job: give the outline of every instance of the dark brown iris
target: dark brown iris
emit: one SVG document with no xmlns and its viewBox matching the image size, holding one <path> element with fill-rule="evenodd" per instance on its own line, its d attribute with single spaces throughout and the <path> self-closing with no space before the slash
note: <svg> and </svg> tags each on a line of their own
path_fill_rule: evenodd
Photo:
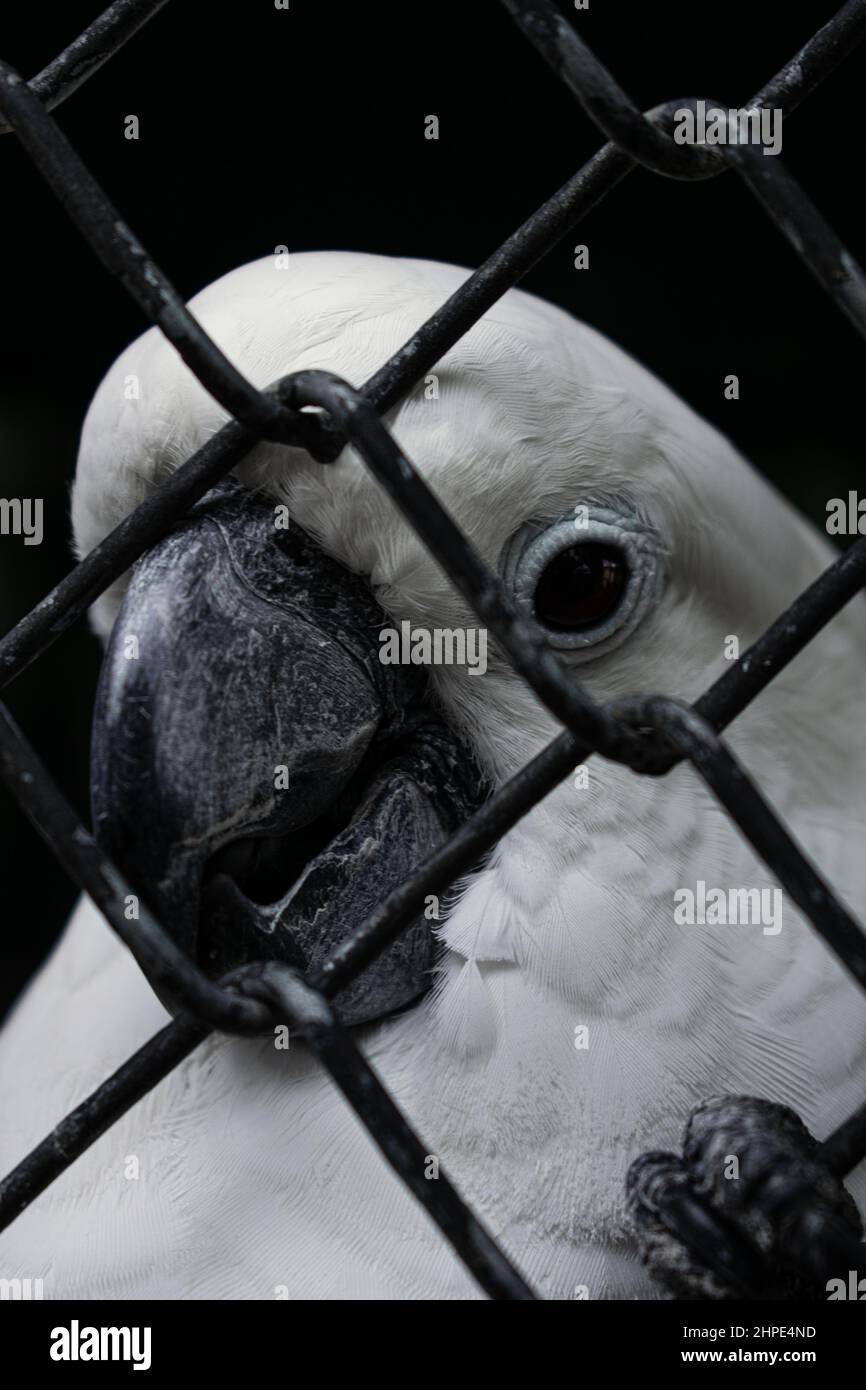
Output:
<svg viewBox="0 0 866 1390">
<path fill-rule="evenodd" d="M 573 546 L 557 555 L 543 570 L 535 590 L 534 604 L 536 616 L 546 628 L 566 632 L 576 632 L 596 626 L 612 614 L 620 602 L 628 577 L 628 568 L 622 551 L 615 546 L 588 542 Z"/>
</svg>

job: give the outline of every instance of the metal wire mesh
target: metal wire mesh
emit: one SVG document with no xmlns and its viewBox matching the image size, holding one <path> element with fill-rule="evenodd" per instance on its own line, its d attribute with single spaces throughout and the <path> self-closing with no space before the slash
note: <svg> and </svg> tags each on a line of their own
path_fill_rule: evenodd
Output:
<svg viewBox="0 0 866 1390">
<path fill-rule="evenodd" d="M 730 170 L 742 178 L 799 256 L 862 335 L 866 336 L 866 278 L 807 196 L 777 162 L 749 145 L 683 146 L 671 139 L 672 113 L 697 103 L 673 101 L 643 115 L 548 0 L 503 0 L 505 7 L 609 141 L 463 284 L 372 377 L 358 389 L 324 371 L 292 373 L 261 392 L 244 379 L 203 331 L 47 113 L 76 91 L 166 0 L 118 0 L 30 83 L 0 62 L 0 134 L 14 132 L 95 253 L 230 416 L 230 421 L 106 538 L 0 641 L 0 680 L 7 685 L 50 646 L 106 588 L 262 439 L 297 444 L 326 466 L 350 443 L 564 731 L 502 788 L 344 940 L 310 979 L 273 963 L 253 963 L 214 983 L 178 947 L 143 905 L 139 921 L 127 922 L 122 908 L 128 887 L 63 797 L 44 766 L 0 703 L 0 774 L 72 878 L 91 898 L 154 984 L 167 986 L 184 1011 L 87 1098 L 0 1183 L 0 1229 L 10 1222 L 114 1122 L 215 1029 L 251 1035 L 285 1022 L 298 1029 L 367 1128 L 394 1170 L 423 1205 L 483 1289 L 494 1298 L 532 1299 L 533 1292 L 444 1176 L 435 1184 L 422 1178 L 426 1150 L 332 1012 L 330 1001 L 393 941 L 433 893 L 442 893 L 581 761 L 595 754 L 625 764 L 638 774 L 661 776 L 685 759 L 692 765 L 842 965 L 866 990 L 866 936 L 798 846 L 719 735 L 866 583 L 866 537 L 850 546 L 691 707 L 658 695 L 599 705 L 572 679 L 538 629 L 521 614 L 425 484 L 380 419 L 492 305 L 638 165 L 678 180 L 709 179 Z M 866 0 L 850 0 L 748 104 L 792 112 L 866 35 Z M 866 1104 L 821 1145 L 821 1158 L 839 1176 L 866 1157 Z"/>
</svg>

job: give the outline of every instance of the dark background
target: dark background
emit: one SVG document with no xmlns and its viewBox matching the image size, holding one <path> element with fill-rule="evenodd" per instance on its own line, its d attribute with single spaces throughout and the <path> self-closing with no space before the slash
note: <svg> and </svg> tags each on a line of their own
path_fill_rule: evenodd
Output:
<svg viewBox="0 0 866 1390">
<path fill-rule="evenodd" d="M 600 146 L 601 138 L 494 0 L 435 0 L 435 4 L 294 0 L 286 13 L 267 0 L 173 0 L 147 27 L 56 114 L 60 124 L 134 230 L 186 297 L 234 266 L 287 245 L 292 249 L 354 249 L 432 258 L 474 266 Z M 523 283 L 609 333 L 716 423 L 820 525 L 827 500 L 859 483 L 863 345 L 734 176 L 688 186 L 637 171 Z M 70 568 L 68 497 L 81 421 L 91 394 L 115 355 L 145 326 L 130 300 L 100 267 L 10 135 L 0 141 L 3 252 L 0 267 L 0 496 L 45 498 L 45 543 L 27 548 L 18 536 L 0 537 L 0 617 L 4 631 Z M 711 6 L 688 0 L 591 0 L 590 12 L 578 14 L 563 0 L 581 32 L 644 109 L 672 97 L 700 96 L 736 106 L 754 93 L 838 7 L 832 0 L 730 0 Z M 866 50 L 847 62 L 785 125 L 782 157 L 860 261 L 865 260 L 860 106 Z M 74 804 L 86 815 L 89 718 L 100 654 L 82 623 L 15 683 L 8 695 L 13 712 Z M 76 892 L 3 790 L 0 794 L 3 922 L 0 937 L 0 1010 L 11 1000 L 56 937 Z M 13 0 L 6 9 L 0 53 L 30 77 L 98 14 L 98 4 L 66 0 L 31 7 Z M 585 241 L 592 249 L 589 273 L 572 269 L 572 246 Z M 722 380 L 732 371 L 740 377 L 741 401 L 724 401 Z M 440 141 L 423 139 L 424 117 L 440 116 Z M 124 140 L 124 116 L 140 117 L 140 141 Z"/>
</svg>

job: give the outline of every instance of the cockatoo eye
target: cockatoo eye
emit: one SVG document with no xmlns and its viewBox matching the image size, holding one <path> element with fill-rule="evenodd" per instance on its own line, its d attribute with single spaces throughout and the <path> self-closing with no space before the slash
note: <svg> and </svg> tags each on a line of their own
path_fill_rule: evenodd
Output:
<svg viewBox="0 0 866 1390">
<path fill-rule="evenodd" d="M 622 552 L 613 546 L 596 543 L 575 545 L 557 555 L 544 569 L 538 581 L 534 596 L 535 617 L 544 626 L 558 632 L 584 632 L 595 627 L 614 613 L 622 598 L 628 579 L 627 563 Z"/>
<path fill-rule="evenodd" d="M 663 577 L 660 543 L 656 533 L 626 504 L 613 505 L 584 502 L 552 523 L 527 523 L 511 539 L 504 549 L 501 565 L 504 578 L 519 606 L 545 630 L 552 645 L 572 654 L 572 660 L 589 660 L 615 648 L 627 637 L 659 598 Z"/>
</svg>

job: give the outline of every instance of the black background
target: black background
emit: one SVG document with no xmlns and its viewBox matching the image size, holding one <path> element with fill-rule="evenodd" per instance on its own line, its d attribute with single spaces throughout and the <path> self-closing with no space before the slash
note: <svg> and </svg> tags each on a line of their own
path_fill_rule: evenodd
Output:
<svg viewBox="0 0 866 1390">
<path fill-rule="evenodd" d="M 440 0 L 427 4 L 295 0 L 282 12 L 269 0 L 174 0 L 57 114 L 60 124 L 131 226 L 186 297 L 229 269 L 286 244 L 292 249 L 352 249 L 425 257 L 475 266 L 600 145 L 597 133 L 494 0 Z M 526 287 L 563 305 L 617 339 L 719 426 L 820 525 L 828 499 L 859 483 L 863 345 L 734 176 L 688 186 L 637 171 L 525 281 Z M 0 142 L 3 253 L 0 265 L 0 495 L 45 498 L 45 541 L 39 548 L 0 536 L 0 619 L 5 630 L 70 567 L 68 496 L 81 420 L 92 391 L 118 351 L 145 327 L 136 308 L 99 265 L 10 135 Z M 701 96 L 733 106 L 747 100 L 837 8 L 833 0 L 732 0 L 703 6 L 689 0 L 592 0 L 589 13 L 561 6 L 643 109 L 673 97 Z M 864 258 L 860 95 L 866 54 L 855 55 L 785 124 L 783 159 L 859 260 Z M 72 801 L 86 815 L 88 727 L 100 651 L 81 624 L 17 681 L 8 693 L 12 710 Z M 74 899 L 74 890 L 5 792 L 0 793 L 3 922 L 0 937 L 0 1008 L 9 1001 L 52 943 Z M 72 0 L 35 6 L 9 0 L 0 53 L 29 77 L 95 17 L 97 6 Z M 591 271 L 574 271 L 572 246 L 590 245 Z M 723 380 L 732 371 L 740 377 L 740 402 L 724 401 Z M 440 141 L 424 140 L 424 117 L 440 117 Z M 141 120 L 138 142 L 123 138 L 128 113 Z"/>
</svg>

